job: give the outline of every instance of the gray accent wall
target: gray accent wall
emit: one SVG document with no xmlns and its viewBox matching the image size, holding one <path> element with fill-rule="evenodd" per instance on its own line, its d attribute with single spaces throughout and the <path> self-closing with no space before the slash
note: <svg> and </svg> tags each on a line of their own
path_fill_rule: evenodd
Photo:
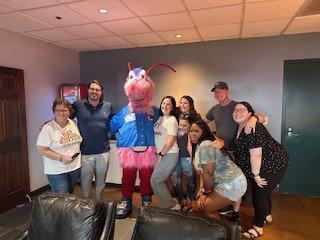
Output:
<svg viewBox="0 0 320 240">
<path fill-rule="evenodd" d="M 281 133 L 281 126 L 284 60 L 295 59 L 305 59 L 320 58 L 320 33 L 314 34 L 293 35 L 278 37 L 243 39 L 216 41 L 176 45 L 115 50 L 80 53 L 80 73 L 81 82 L 88 82 L 94 78 L 100 79 L 105 88 L 105 99 L 112 102 L 117 108 L 127 104 L 127 99 L 123 90 L 123 85 L 128 72 L 126 67 L 129 60 L 136 66 L 141 66 L 146 69 L 154 63 L 167 63 L 177 70 L 177 74 L 165 69 L 158 69 L 152 75 L 156 87 L 155 94 L 155 105 L 159 105 L 162 98 L 169 94 L 174 96 L 179 103 L 180 97 L 187 94 L 194 98 L 196 108 L 201 114 L 205 114 L 211 106 L 217 103 L 210 91 L 214 83 L 218 81 L 224 81 L 228 83 L 231 91 L 231 98 L 237 101 L 247 101 L 252 104 L 255 109 L 268 117 L 269 123 L 267 127 L 274 138 L 280 141 Z"/>
</svg>

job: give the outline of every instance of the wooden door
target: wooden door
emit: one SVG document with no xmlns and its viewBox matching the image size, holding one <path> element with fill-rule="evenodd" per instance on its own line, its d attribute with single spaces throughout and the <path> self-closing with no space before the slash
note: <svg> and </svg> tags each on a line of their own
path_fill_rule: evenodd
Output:
<svg viewBox="0 0 320 240">
<path fill-rule="evenodd" d="M 8 210 L 26 201 L 26 196 L 29 192 L 29 179 L 27 146 L 26 123 L 24 87 L 24 78 L 22 70 L 4 67 L 0 67 L 0 213 Z"/>
<path fill-rule="evenodd" d="M 288 167 L 287 171 L 282 183 L 282 189 L 284 193 L 311 196 L 320 196 L 320 59 L 313 59 L 311 60 L 297 60 L 285 61 L 284 70 L 284 90 L 283 113 L 282 136 L 282 143 L 288 151 L 291 158 L 291 162 Z"/>
</svg>

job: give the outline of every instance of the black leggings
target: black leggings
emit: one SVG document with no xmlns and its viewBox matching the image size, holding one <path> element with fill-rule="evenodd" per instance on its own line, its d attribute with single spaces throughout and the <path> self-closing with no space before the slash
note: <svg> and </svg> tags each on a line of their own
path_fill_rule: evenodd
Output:
<svg viewBox="0 0 320 240">
<path fill-rule="evenodd" d="M 258 186 L 253 178 L 249 179 L 252 185 L 252 202 L 254 210 L 255 215 L 255 219 L 254 224 L 258 227 L 263 227 L 264 225 L 264 221 L 266 220 L 266 216 L 270 215 L 271 213 L 271 206 L 272 208 L 271 198 L 270 194 L 274 189 L 280 182 L 285 172 L 286 168 L 284 168 L 284 169 L 277 173 L 262 173 L 260 174 L 261 178 L 265 178 L 267 181 L 267 186 L 266 186 L 262 188 Z"/>
</svg>

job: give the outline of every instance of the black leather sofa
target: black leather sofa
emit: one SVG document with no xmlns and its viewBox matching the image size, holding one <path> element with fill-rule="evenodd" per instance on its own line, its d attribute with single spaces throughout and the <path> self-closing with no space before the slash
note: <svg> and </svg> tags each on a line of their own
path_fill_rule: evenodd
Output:
<svg viewBox="0 0 320 240">
<path fill-rule="evenodd" d="M 28 230 L 17 239 L 46 240 L 106 240 L 113 239 L 115 223 L 116 204 L 112 203 L 96 202 L 92 200 L 86 200 L 72 196 L 60 196 L 50 193 L 46 193 L 35 198 L 29 224 Z"/>
<path fill-rule="evenodd" d="M 181 211 L 176 211 L 169 209 L 145 207 L 141 207 L 138 216 L 131 240 L 234 240 L 238 239 L 237 225 L 230 222 L 214 219 L 195 213 L 189 213 Z"/>
</svg>

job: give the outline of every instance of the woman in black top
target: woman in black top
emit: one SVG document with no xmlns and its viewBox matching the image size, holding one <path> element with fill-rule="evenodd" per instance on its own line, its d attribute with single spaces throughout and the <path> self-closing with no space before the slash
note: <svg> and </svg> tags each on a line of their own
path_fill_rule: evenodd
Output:
<svg viewBox="0 0 320 240">
<path fill-rule="evenodd" d="M 187 208 L 189 202 L 194 200 L 196 192 L 196 173 L 193 167 L 191 156 L 191 149 L 192 147 L 189 141 L 189 133 L 192 122 L 193 124 L 193 120 L 190 116 L 180 115 L 178 123 L 179 125 L 177 137 L 177 142 L 179 149 L 179 160 L 172 173 L 171 174 L 170 178 L 175 195 L 179 202 L 183 207 L 183 208 Z"/>
<path fill-rule="evenodd" d="M 192 201 L 195 197 L 196 185 L 196 176 L 195 171 L 193 167 L 190 154 L 187 147 L 188 143 L 188 136 L 191 125 L 195 120 L 201 120 L 201 115 L 195 110 L 193 98 L 187 95 L 185 95 L 180 98 L 179 107 L 177 108 L 177 112 L 179 127 L 177 141 L 179 149 L 179 161 L 175 167 L 170 177 L 171 182 L 174 193 L 179 201 L 183 206 L 183 207 L 187 207 L 188 199 Z"/>
<path fill-rule="evenodd" d="M 264 224 L 272 221 L 271 210 L 271 199 L 270 194 L 275 187 L 279 184 L 285 172 L 289 161 L 289 157 L 286 151 L 278 142 L 273 139 L 266 129 L 261 123 L 257 123 L 254 133 L 245 134 L 243 129 L 250 117 L 254 115 L 254 111 L 249 103 L 245 102 L 240 102 L 235 107 L 233 113 L 233 118 L 239 125 L 235 142 L 235 158 L 236 162 L 251 183 L 252 187 L 252 199 L 255 215 L 255 222 L 252 228 L 245 232 L 243 236 L 246 238 L 255 238 L 263 234 L 263 228 Z"/>
</svg>

